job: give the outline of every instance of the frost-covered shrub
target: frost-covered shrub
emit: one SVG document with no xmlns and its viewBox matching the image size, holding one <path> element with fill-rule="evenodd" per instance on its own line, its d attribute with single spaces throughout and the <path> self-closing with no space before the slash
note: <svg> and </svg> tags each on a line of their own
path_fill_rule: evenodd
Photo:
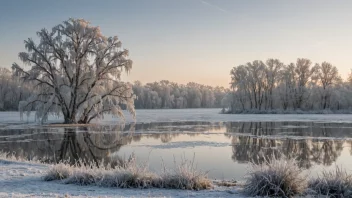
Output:
<svg viewBox="0 0 352 198">
<path fill-rule="evenodd" d="M 66 184 L 89 185 L 94 185 L 104 187 L 133 188 L 152 188 L 150 187 L 175 189 L 198 190 L 207 189 L 212 186 L 212 182 L 207 177 L 207 173 L 198 172 L 191 163 L 185 161 L 173 171 L 164 171 L 163 175 L 158 175 L 148 170 L 147 166 L 137 164 L 135 158 L 130 158 L 129 161 L 116 168 L 104 168 L 104 166 L 99 167 L 94 165 L 84 166 L 71 166 L 67 164 L 61 163 L 52 166 L 48 171 L 44 177 L 44 181 L 61 180 Z"/>
<path fill-rule="evenodd" d="M 338 198 L 339 197 L 352 197 L 352 175 L 349 174 L 344 170 L 342 168 L 336 167 L 336 169 L 332 171 L 323 171 L 323 172 L 318 178 L 310 180 L 308 184 L 309 188 L 319 195 L 326 195 L 326 196 Z"/>
<path fill-rule="evenodd" d="M 155 187 L 159 183 L 160 179 L 156 174 L 149 172 L 146 166 L 141 166 L 137 164 L 134 157 L 129 159 L 129 161 L 125 162 L 120 166 L 113 169 L 100 168 L 96 166 L 84 167 L 76 167 L 72 174 L 64 183 L 70 184 L 87 185 L 95 185 L 105 187 L 133 188 L 144 188 Z"/>
<path fill-rule="evenodd" d="M 251 196 L 269 196 L 288 197 L 296 195 L 303 194 L 306 190 L 307 185 L 306 176 L 304 175 L 294 159 L 283 159 L 285 158 L 277 159 L 273 157 L 263 164 L 259 165 L 252 163 L 249 171 L 247 177 L 248 177 L 244 185 L 244 192 Z"/>
<path fill-rule="evenodd" d="M 74 168 L 62 163 L 51 166 L 50 168 L 47 172 L 43 179 L 46 181 L 59 180 L 65 179 L 69 177 L 71 175 Z"/>
<path fill-rule="evenodd" d="M 6 159 L 7 157 L 7 153 L 5 152 L 0 151 L 0 159 Z"/>
<path fill-rule="evenodd" d="M 164 173 L 162 174 L 161 178 L 163 185 L 164 188 L 180 189 L 191 190 L 197 190 L 208 189 L 212 187 L 212 183 L 208 178 L 206 173 L 201 171 L 197 171 L 195 166 L 194 165 L 194 161 L 188 161 L 183 159 L 180 165 L 176 166 L 175 170 L 168 171 L 164 169 Z"/>
</svg>

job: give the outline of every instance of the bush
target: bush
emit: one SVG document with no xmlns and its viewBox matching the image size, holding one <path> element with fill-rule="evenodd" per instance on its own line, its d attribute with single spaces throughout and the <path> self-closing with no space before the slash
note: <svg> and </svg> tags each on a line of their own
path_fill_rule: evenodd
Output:
<svg viewBox="0 0 352 198">
<path fill-rule="evenodd" d="M 208 178 L 206 173 L 199 171 L 197 171 L 195 166 L 194 165 L 194 158 L 192 161 L 188 161 L 184 159 L 182 159 L 181 164 L 177 166 L 176 166 L 174 170 L 168 171 L 164 168 L 164 172 L 161 177 L 161 180 L 163 184 L 163 188 L 181 189 L 190 190 L 197 190 L 208 189 L 212 187 L 212 183 Z"/>
<path fill-rule="evenodd" d="M 67 167 L 67 165 L 61 163 L 53 166 L 49 169 L 43 179 L 46 181 L 60 180 L 68 178 L 72 173 L 72 169 Z"/>
<path fill-rule="evenodd" d="M 341 169 L 343 168 L 335 167 L 337 168 L 333 171 L 323 171 L 322 176 L 321 174 L 318 178 L 310 180 L 308 185 L 311 190 L 320 195 L 325 195 L 331 197 L 339 198 L 340 197 L 352 197 L 352 177 L 344 170 Z"/>
<path fill-rule="evenodd" d="M 303 194 L 306 190 L 307 185 L 306 176 L 304 175 L 294 159 L 283 159 L 285 158 L 277 159 L 273 157 L 268 161 L 260 165 L 252 163 L 249 171 L 247 176 L 248 178 L 244 185 L 244 192 L 251 196 L 271 196 L 288 197 Z"/>
</svg>

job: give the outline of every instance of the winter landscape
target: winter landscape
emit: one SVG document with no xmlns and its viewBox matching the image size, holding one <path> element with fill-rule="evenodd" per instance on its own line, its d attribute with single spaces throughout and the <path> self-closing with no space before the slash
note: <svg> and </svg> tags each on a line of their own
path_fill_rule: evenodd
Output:
<svg viewBox="0 0 352 198">
<path fill-rule="evenodd" d="M 0 137 L 0 197 L 337 197 L 352 197 L 352 74 L 350 65 L 351 39 L 352 30 L 347 22 L 352 18 L 350 1 L 337 4 L 326 1 L 296 1 L 292 2 L 262 1 L 198 0 L 160 1 L 74 1 L 50 2 L 39 0 L 25 1 L 3 1 L 0 10 Z"/>
<path fill-rule="evenodd" d="M 52 124 L 63 122 L 62 118 L 49 117 L 47 124 L 35 124 L 33 115 L 24 121 L 20 120 L 18 112 L 1 112 L 1 131 L 0 144 L 3 151 L 1 158 L 1 172 L 2 196 L 24 197 L 29 196 L 57 196 L 84 197 L 88 196 L 151 197 L 182 197 L 195 196 L 218 197 L 244 197 L 242 182 L 244 181 L 251 162 L 258 163 L 264 163 L 265 159 L 274 156 L 279 159 L 285 156 L 298 160 L 298 166 L 311 178 L 316 178 L 324 170 L 335 170 L 336 166 L 343 167 L 350 167 L 352 163 L 351 159 L 352 131 L 351 114 L 307 114 L 299 115 L 295 114 L 273 115 L 263 114 L 259 115 L 247 114 L 219 114 L 219 109 L 192 109 L 166 110 L 136 110 L 136 121 L 131 117 L 126 117 L 125 123 L 116 125 L 116 118 L 107 116 L 97 124 L 76 126 Z M 52 165 L 63 160 L 70 164 L 75 164 L 78 159 L 84 162 L 93 162 L 105 167 L 109 164 L 115 167 L 120 162 L 128 159 L 133 153 L 138 164 L 147 164 L 149 170 L 158 174 L 162 174 L 164 168 L 171 170 L 181 166 L 185 159 L 192 162 L 199 173 L 206 172 L 214 186 L 207 190 L 196 191 L 192 190 L 166 190 L 162 188 L 132 189 L 119 189 L 94 185 L 85 185 L 77 187 L 73 184 L 64 184 L 64 181 L 43 181 L 45 176 Z M 225 181 L 236 186 L 223 186 L 218 184 Z"/>
</svg>

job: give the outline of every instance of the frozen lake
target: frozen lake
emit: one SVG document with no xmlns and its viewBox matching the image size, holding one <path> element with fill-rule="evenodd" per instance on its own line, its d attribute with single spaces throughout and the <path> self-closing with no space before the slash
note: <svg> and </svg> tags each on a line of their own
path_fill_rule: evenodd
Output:
<svg viewBox="0 0 352 198">
<path fill-rule="evenodd" d="M 195 157 L 195 163 L 198 169 L 209 171 L 209 177 L 216 179 L 231 179 L 242 180 L 249 161 L 261 163 L 265 157 L 273 155 L 280 157 L 284 155 L 297 158 L 300 166 L 308 169 L 313 175 L 322 170 L 332 168 L 336 165 L 341 165 L 348 169 L 352 164 L 352 115 L 248 115 L 228 115 L 218 114 L 219 109 L 188 109 L 184 110 L 137 110 L 137 118 L 135 124 L 129 115 L 124 126 L 118 119 L 109 117 L 93 126 L 66 127 L 51 125 L 42 126 L 33 122 L 33 116 L 21 122 L 18 112 L 0 112 L 0 150 L 12 153 L 20 157 L 32 159 L 38 159 L 50 163 L 63 160 L 73 163 L 77 160 L 110 163 L 114 165 L 134 152 L 140 162 L 148 161 L 150 169 L 157 171 L 161 169 L 163 162 L 166 167 L 172 167 L 184 158 L 191 160 Z M 53 123 L 60 122 L 60 118 L 51 117 L 49 121 Z"/>
</svg>

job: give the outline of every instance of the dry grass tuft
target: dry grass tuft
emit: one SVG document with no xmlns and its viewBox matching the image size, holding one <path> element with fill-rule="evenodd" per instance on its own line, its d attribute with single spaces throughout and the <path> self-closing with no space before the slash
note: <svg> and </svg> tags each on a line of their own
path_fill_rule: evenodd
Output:
<svg viewBox="0 0 352 198">
<path fill-rule="evenodd" d="M 285 158 L 277 159 L 273 157 L 261 165 L 257 165 L 252 162 L 250 170 L 247 176 L 248 178 L 244 185 L 244 192 L 251 196 L 268 196 L 289 197 L 302 194 L 306 191 L 307 185 L 306 176 L 304 175 L 294 159 L 283 159 Z"/>
<path fill-rule="evenodd" d="M 136 162 L 136 160 L 133 155 L 128 161 L 123 163 L 120 167 L 118 167 L 111 169 L 100 168 L 96 166 L 92 166 L 86 167 L 82 166 L 80 167 L 76 166 L 75 170 L 69 178 L 64 182 L 68 184 L 89 185 L 95 185 L 105 187 L 133 188 L 146 188 L 153 187 L 158 179 L 157 175 L 154 174 L 148 171 L 146 166 L 139 166 Z"/>
<path fill-rule="evenodd" d="M 333 171 L 323 171 L 322 175 L 315 179 L 313 179 L 308 183 L 309 188 L 319 195 L 325 195 L 329 197 L 339 198 L 340 197 L 352 197 L 352 175 L 347 174 L 347 172 L 341 168 L 337 166 L 335 170 Z"/>
<path fill-rule="evenodd" d="M 194 167 L 194 157 L 192 161 L 185 160 L 187 159 L 182 158 L 181 164 L 177 166 L 175 161 L 175 166 L 176 166 L 174 170 L 166 170 L 164 167 L 164 171 L 161 177 L 162 187 L 165 188 L 179 189 L 190 190 L 198 190 L 209 189 L 213 187 L 213 186 L 212 182 L 208 179 L 207 174 L 206 172 L 198 171 L 196 167 L 195 165 Z"/>
<path fill-rule="evenodd" d="M 104 187 L 133 188 L 152 188 L 150 187 L 163 188 L 178 189 L 197 190 L 208 189 L 212 186 L 212 182 L 207 177 L 206 173 L 198 172 L 193 166 L 193 162 L 191 163 L 185 161 L 178 166 L 178 168 L 173 171 L 165 171 L 160 176 L 149 171 L 147 166 L 143 165 L 138 165 L 135 158 L 131 157 L 130 159 L 119 167 L 113 168 L 100 168 L 94 165 L 86 166 L 77 166 L 79 165 L 72 166 L 62 163 L 54 165 L 51 167 L 44 177 L 44 181 L 61 180 L 66 184 L 89 185 L 94 185 Z"/>
<path fill-rule="evenodd" d="M 58 164 L 51 167 L 46 174 L 43 179 L 46 181 L 60 180 L 68 178 L 71 174 L 72 173 L 72 169 L 70 168 L 68 168 L 68 166 L 64 164 Z"/>
</svg>

